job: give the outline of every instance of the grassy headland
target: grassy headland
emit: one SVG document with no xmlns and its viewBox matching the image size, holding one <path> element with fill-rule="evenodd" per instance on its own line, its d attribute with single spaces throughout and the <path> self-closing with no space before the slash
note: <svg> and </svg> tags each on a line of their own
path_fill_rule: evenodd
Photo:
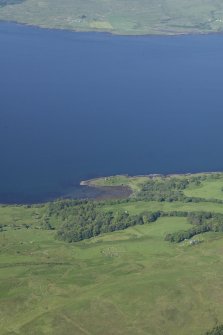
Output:
<svg viewBox="0 0 223 335">
<path fill-rule="evenodd" d="M 158 34 L 167 35 L 177 34 L 200 33 L 221 32 L 223 29 L 223 4 L 221 0 L 193 0 L 169 0 L 151 1 L 140 0 L 136 1 L 130 0 L 109 0 L 105 1 L 99 0 L 92 1 L 88 0 L 65 0 L 61 1 L 57 0 L 47 0 L 43 1 L 29 0 L 0 0 L 0 19 L 48 28 L 53 28 L 66 29 L 80 31 L 101 31 L 110 32 L 116 34 L 141 35 L 150 34 L 154 35 Z"/>
<path fill-rule="evenodd" d="M 187 335 L 205 335 L 209 329 L 213 329 L 212 334 L 216 334 L 217 325 L 223 324 L 223 279 L 223 256 L 222 252 L 223 232 L 223 201 L 222 197 L 223 173 L 179 176 L 145 176 L 139 177 L 117 176 L 88 181 L 87 184 L 103 186 L 130 186 L 133 192 L 128 199 L 99 201 L 75 200 L 62 200 L 40 205 L 22 206 L 0 206 L 0 314 L 1 320 L 0 335 L 19 334 L 35 335 L 52 334 L 85 334 L 102 335 L 106 334 Z M 193 237 L 184 238 L 187 232 L 193 232 Z M 67 243 L 75 240 L 79 242 Z"/>
</svg>

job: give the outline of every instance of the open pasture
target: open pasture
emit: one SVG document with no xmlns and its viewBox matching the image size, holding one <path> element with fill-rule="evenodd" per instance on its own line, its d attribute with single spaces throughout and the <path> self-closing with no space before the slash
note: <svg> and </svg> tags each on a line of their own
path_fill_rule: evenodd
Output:
<svg viewBox="0 0 223 335">
<path fill-rule="evenodd" d="M 203 234 L 203 243 L 193 246 L 164 242 L 163 238 L 165 233 L 189 228 L 185 218 L 161 218 L 157 222 L 148 225 L 132 227 L 124 231 L 107 234 L 85 241 L 72 244 L 56 241 L 52 231 L 32 230 L 34 229 L 9 230 L 0 234 L 0 303 L 1 335 L 18 334 L 37 335 L 50 334 L 109 334 L 137 334 L 202 335 L 208 329 L 213 327 L 216 322 L 221 322 L 223 313 L 222 300 L 223 279 L 222 233 Z"/>
<path fill-rule="evenodd" d="M 206 180 L 202 182 L 199 186 L 195 186 L 187 188 L 184 192 L 185 195 L 191 197 L 196 197 L 208 199 L 218 199 L 223 200 L 223 180 L 222 178 L 218 180 Z"/>
<path fill-rule="evenodd" d="M 106 211 L 112 210 L 121 211 L 123 210 L 128 212 L 131 214 L 137 214 L 148 211 L 150 212 L 157 211 L 171 212 L 172 211 L 180 211 L 197 212 L 201 211 L 208 212 L 223 213 L 223 205 L 218 203 L 204 202 L 192 202 L 186 203 L 178 201 L 172 202 L 145 201 L 132 201 L 134 202 L 123 203 L 119 203 L 111 205 L 106 205 L 102 208 Z"/>
</svg>

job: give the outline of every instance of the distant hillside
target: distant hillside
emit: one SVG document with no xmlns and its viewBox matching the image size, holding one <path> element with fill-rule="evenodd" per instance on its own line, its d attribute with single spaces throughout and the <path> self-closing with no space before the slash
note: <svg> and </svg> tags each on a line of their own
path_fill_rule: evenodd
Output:
<svg viewBox="0 0 223 335">
<path fill-rule="evenodd" d="M 42 1 L 30 0 L 0 0 L 0 20 L 16 21 L 22 23 L 36 25 L 42 27 L 67 29 L 81 31 L 106 31 L 118 34 L 128 34 L 132 35 L 143 34 L 171 34 L 200 33 L 221 32 L 223 29 L 223 1 L 219 0 L 118 0 L 65 0 L 61 1 L 57 0 L 46 0 Z"/>
</svg>

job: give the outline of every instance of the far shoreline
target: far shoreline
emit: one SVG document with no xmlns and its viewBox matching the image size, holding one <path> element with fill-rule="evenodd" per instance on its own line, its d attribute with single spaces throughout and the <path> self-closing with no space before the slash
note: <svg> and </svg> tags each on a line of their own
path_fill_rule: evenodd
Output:
<svg viewBox="0 0 223 335">
<path fill-rule="evenodd" d="M 169 38 L 173 37 L 200 36 L 217 35 L 215 36 L 223 35 L 223 30 L 221 31 L 207 31 L 181 32 L 169 32 L 145 33 L 137 33 L 133 34 L 129 33 L 124 33 L 107 30 L 93 29 L 87 30 L 70 29 L 66 27 L 51 27 L 43 26 L 36 24 L 24 22 L 20 22 L 15 20 L 8 20 L 0 19 L 0 23 L 12 24 L 24 27 L 43 30 L 51 31 L 66 32 L 84 34 L 102 34 L 107 35 L 113 37 L 136 37 L 134 38 L 141 37 L 155 38 L 158 37 Z"/>
</svg>

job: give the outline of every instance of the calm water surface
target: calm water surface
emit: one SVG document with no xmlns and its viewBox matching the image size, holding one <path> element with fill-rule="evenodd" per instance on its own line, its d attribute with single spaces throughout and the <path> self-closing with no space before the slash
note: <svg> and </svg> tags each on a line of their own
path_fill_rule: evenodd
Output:
<svg viewBox="0 0 223 335">
<path fill-rule="evenodd" d="M 137 174 L 160 173 L 175 173 L 223 170 L 223 35 L 167 37 L 124 37 L 90 33 L 74 33 L 66 31 L 46 30 L 6 23 L 0 23 L 0 196 L 0 202 L 24 202 L 41 201 L 71 192 L 78 195 L 81 190 L 78 186 L 81 179 L 120 173 Z"/>
</svg>

